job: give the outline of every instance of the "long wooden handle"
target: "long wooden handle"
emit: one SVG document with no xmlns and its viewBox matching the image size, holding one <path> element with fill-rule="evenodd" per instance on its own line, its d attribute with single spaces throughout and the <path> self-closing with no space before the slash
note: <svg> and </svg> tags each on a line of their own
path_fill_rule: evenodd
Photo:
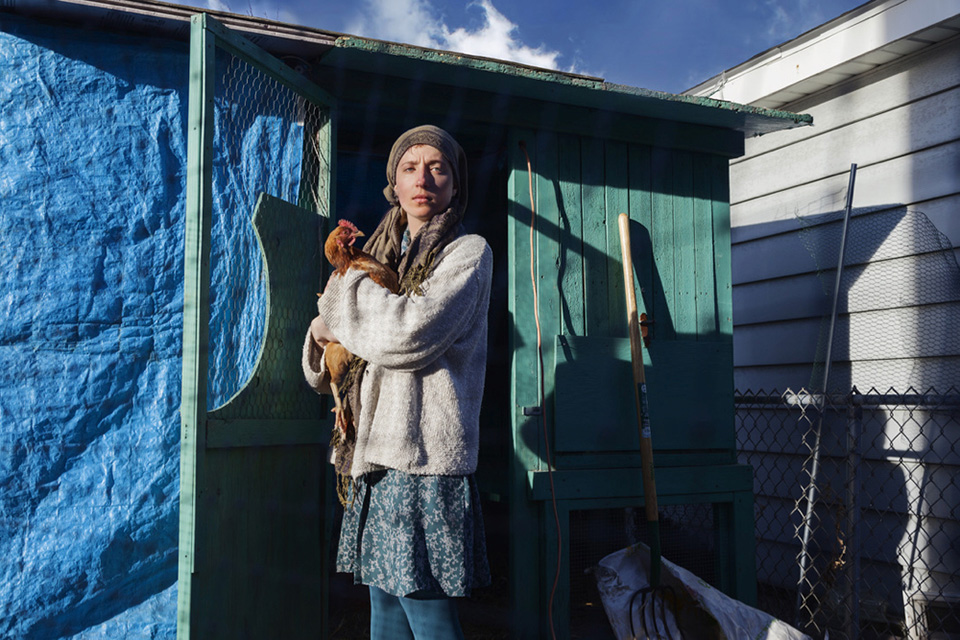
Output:
<svg viewBox="0 0 960 640">
<path fill-rule="evenodd" d="M 639 325 L 637 303 L 635 295 L 628 214 L 621 213 L 618 220 L 620 237 L 627 315 L 635 391 L 635 399 L 638 418 L 645 510 L 648 523 L 658 522 L 658 516 L 650 423 L 648 411 L 641 336 Z"/>
<path fill-rule="evenodd" d="M 643 362 L 641 333 L 639 328 L 638 311 L 634 285 L 629 224 L 629 217 L 625 214 L 620 214 L 618 219 L 625 290 L 625 297 L 627 309 L 627 317 L 634 379 L 637 384 L 645 384 L 645 378 Z"/>
</svg>

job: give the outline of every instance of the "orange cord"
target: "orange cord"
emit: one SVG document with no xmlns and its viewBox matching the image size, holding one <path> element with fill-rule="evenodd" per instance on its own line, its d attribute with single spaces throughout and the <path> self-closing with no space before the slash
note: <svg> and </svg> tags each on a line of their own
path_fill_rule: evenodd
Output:
<svg viewBox="0 0 960 640">
<path fill-rule="evenodd" d="M 548 602 L 548 619 L 551 637 L 556 639 L 553 617 L 553 603 L 560 576 L 562 553 L 562 534 L 558 511 L 553 475 L 553 468 L 546 420 L 544 400 L 544 373 L 542 343 L 534 254 L 534 248 L 536 213 L 533 191 L 531 162 L 525 144 L 522 140 L 518 144 L 526 157 L 531 216 L 529 241 L 530 247 L 530 271 L 533 294 L 534 317 L 536 326 L 538 362 L 540 419 L 542 425 L 549 482 L 551 490 L 551 499 L 557 534 L 557 546 L 556 571 Z"/>
</svg>

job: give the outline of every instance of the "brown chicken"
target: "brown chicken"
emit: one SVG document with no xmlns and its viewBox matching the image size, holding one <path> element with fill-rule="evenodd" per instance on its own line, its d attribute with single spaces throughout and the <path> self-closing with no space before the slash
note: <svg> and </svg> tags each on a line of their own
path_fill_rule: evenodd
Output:
<svg viewBox="0 0 960 640">
<path fill-rule="evenodd" d="M 340 276 L 344 275 L 349 268 L 356 268 L 367 272 L 373 281 L 394 293 L 399 293 L 399 281 L 396 273 L 369 254 L 354 246 L 356 239 L 364 236 L 351 221 L 340 220 L 337 227 L 329 234 L 324 246 L 325 256 L 335 269 L 334 273 Z M 341 396 L 341 388 L 348 375 L 354 355 L 339 343 L 329 343 L 324 350 L 324 362 L 330 377 L 330 385 L 334 400 L 335 423 L 345 437 L 352 440 L 353 418 L 349 407 Z"/>
<path fill-rule="evenodd" d="M 335 273 L 341 276 L 345 274 L 348 268 L 356 268 L 367 272 L 373 281 L 394 293 L 399 293 L 399 283 L 397 274 L 391 269 L 384 265 L 369 254 L 354 246 L 356 238 L 365 236 L 355 225 L 346 220 L 340 220 L 337 227 L 331 232 L 326 241 L 324 247 L 325 256 L 335 269 Z"/>
</svg>

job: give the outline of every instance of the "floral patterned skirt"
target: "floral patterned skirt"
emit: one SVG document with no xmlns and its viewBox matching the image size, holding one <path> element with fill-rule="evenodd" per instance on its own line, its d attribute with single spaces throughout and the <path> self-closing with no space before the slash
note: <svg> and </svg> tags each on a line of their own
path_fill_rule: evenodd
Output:
<svg viewBox="0 0 960 640">
<path fill-rule="evenodd" d="M 345 508 L 340 534 L 337 558 L 337 572 L 354 573 L 354 583 L 376 586 L 392 595 L 405 596 L 420 591 L 445 594 L 452 597 L 469 596 L 472 588 L 486 586 L 490 580 L 479 494 L 473 476 L 416 476 L 393 469 L 366 474 L 355 481 L 354 503 Z"/>
</svg>

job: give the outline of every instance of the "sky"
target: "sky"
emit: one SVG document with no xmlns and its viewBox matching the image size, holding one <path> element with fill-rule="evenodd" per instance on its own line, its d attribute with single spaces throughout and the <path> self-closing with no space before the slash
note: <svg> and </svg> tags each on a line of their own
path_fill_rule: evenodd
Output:
<svg viewBox="0 0 960 640">
<path fill-rule="evenodd" d="M 603 78 L 609 82 L 678 94 L 760 53 L 785 42 L 864 3 L 860 0 L 239 0 L 173 0 L 180 4 L 258 17 L 359 36 L 466 53 Z"/>
</svg>

